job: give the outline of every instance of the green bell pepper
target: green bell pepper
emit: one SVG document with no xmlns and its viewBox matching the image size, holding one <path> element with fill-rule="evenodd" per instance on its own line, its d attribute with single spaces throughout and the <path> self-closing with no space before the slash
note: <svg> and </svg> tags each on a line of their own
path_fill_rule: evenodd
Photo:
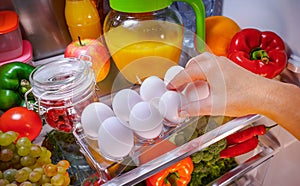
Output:
<svg viewBox="0 0 300 186">
<path fill-rule="evenodd" d="M 30 89 L 29 77 L 34 68 L 36 68 L 28 64 L 21 62 L 10 62 L 12 63 L 5 64 L 1 66 L 0 67 L 0 110 L 4 111 L 16 106 L 18 106 L 23 102 L 25 93 Z"/>
</svg>

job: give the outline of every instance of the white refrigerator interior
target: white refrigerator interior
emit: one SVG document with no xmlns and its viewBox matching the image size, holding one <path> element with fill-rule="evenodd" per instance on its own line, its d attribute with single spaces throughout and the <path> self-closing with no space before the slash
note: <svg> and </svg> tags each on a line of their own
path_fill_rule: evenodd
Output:
<svg viewBox="0 0 300 186">
<path fill-rule="evenodd" d="M 294 56 L 296 59 L 300 59 L 300 0 L 250 0 L 246 1 L 236 0 L 224 0 L 223 5 L 223 10 L 222 14 L 236 21 L 240 26 L 242 28 L 250 27 L 262 30 L 269 30 L 273 31 L 283 38 L 286 44 L 290 56 Z M 294 186 L 298 186 L 300 182 L 299 170 L 300 164 L 300 143 L 284 129 L 280 127 L 277 127 L 271 131 L 278 139 L 281 145 L 281 149 L 272 159 L 265 168 L 259 169 L 254 173 L 255 177 L 253 182 L 244 182 L 244 185 L 283 186 L 281 185 Z M 300 66 L 300 60 L 295 62 Z"/>
</svg>

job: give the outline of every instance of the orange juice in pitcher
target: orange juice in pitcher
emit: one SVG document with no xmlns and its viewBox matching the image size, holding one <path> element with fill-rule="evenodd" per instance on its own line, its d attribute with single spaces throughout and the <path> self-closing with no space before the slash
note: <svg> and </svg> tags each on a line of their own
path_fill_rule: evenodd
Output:
<svg viewBox="0 0 300 186">
<path fill-rule="evenodd" d="M 165 73 L 168 68 L 177 64 L 178 64 L 180 58 L 183 38 L 183 27 L 177 24 L 163 21 L 144 20 L 135 25 L 135 22 L 131 22 L 132 26 L 135 27 L 135 31 L 122 27 L 116 27 L 105 33 L 105 40 L 114 61 L 117 67 L 125 78 L 134 84 L 138 79 L 143 79 L 146 77 L 153 75 L 163 78 Z"/>
<path fill-rule="evenodd" d="M 103 27 L 104 34 L 104 38 L 113 60 L 121 73 L 127 80 L 133 83 L 139 82 L 136 79 L 142 79 L 154 75 L 163 78 L 165 73 L 170 67 L 178 64 L 180 59 L 184 34 L 184 28 L 182 18 L 178 12 L 170 7 L 174 0 L 149 0 L 141 2 L 140 0 L 109 0 L 112 9 L 106 16 Z M 180 0 L 186 2 L 194 9 L 196 16 L 196 26 L 198 38 L 204 40 L 204 35 L 205 31 L 204 24 L 205 12 L 202 0 Z M 195 41 L 196 45 L 202 53 L 203 46 L 199 45 L 198 40 Z"/>
</svg>

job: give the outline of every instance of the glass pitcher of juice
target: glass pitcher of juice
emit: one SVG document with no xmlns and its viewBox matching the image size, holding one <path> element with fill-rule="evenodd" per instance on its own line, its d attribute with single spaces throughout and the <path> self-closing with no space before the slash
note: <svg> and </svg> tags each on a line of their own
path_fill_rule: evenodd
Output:
<svg viewBox="0 0 300 186">
<path fill-rule="evenodd" d="M 102 29 L 100 21 L 100 17 L 98 13 L 97 9 L 93 3 L 89 0 L 66 0 L 65 9 L 65 17 L 68 27 L 71 36 L 73 41 L 78 40 L 78 36 L 82 39 L 88 38 L 92 39 L 96 39 L 101 36 L 102 32 Z"/>
<path fill-rule="evenodd" d="M 184 30 L 183 21 L 179 13 L 175 10 L 170 8 L 173 0 L 147 0 L 143 1 L 137 0 L 110 0 L 110 5 L 112 9 L 108 14 L 105 19 L 103 27 L 104 33 L 104 38 L 113 60 L 120 72 L 129 82 L 138 83 L 138 81 L 154 75 L 163 78 L 166 71 L 170 67 L 178 64 L 182 50 L 182 46 L 184 34 Z M 201 0 L 186 0 L 195 11 L 196 17 L 197 38 L 196 42 L 200 52 L 203 51 L 203 43 L 205 31 L 204 24 L 205 13 L 203 4 Z"/>
</svg>

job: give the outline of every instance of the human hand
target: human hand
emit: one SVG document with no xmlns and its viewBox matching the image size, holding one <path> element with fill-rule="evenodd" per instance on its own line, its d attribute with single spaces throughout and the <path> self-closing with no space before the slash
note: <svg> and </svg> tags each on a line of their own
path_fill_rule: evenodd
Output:
<svg viewBox="0 0 300 186">
<path fill-rule="evenodd" d="M 235 117 L 253 114 L 257 108 L 257 103 L 262 104 L 263 100 L 255 100 L 262 96 L 256 94 L 263 94 L 259 90 L 261 86 L 265 86 L 269 80 L 244 69 L 231 61 L 225 57 L 218 57 L 209 53 L 203 53 L 191 59 L 183 70 L 168 84 L 167 88 L 173 90 L 178 90 L 182 91 L 188 84 L 193 83 L 197 86 L 199 85 L 199 81 L 206 81 L 209 87 L 209 93 L 207 97 L 202 99 L 189 101 L 185 103 L 181 108 L 181 114 L 184 115 L 194 116 L 201 115 L 223 115 Z M 201 86 L 205 86 L 204 82 Z"/>
</svg>

